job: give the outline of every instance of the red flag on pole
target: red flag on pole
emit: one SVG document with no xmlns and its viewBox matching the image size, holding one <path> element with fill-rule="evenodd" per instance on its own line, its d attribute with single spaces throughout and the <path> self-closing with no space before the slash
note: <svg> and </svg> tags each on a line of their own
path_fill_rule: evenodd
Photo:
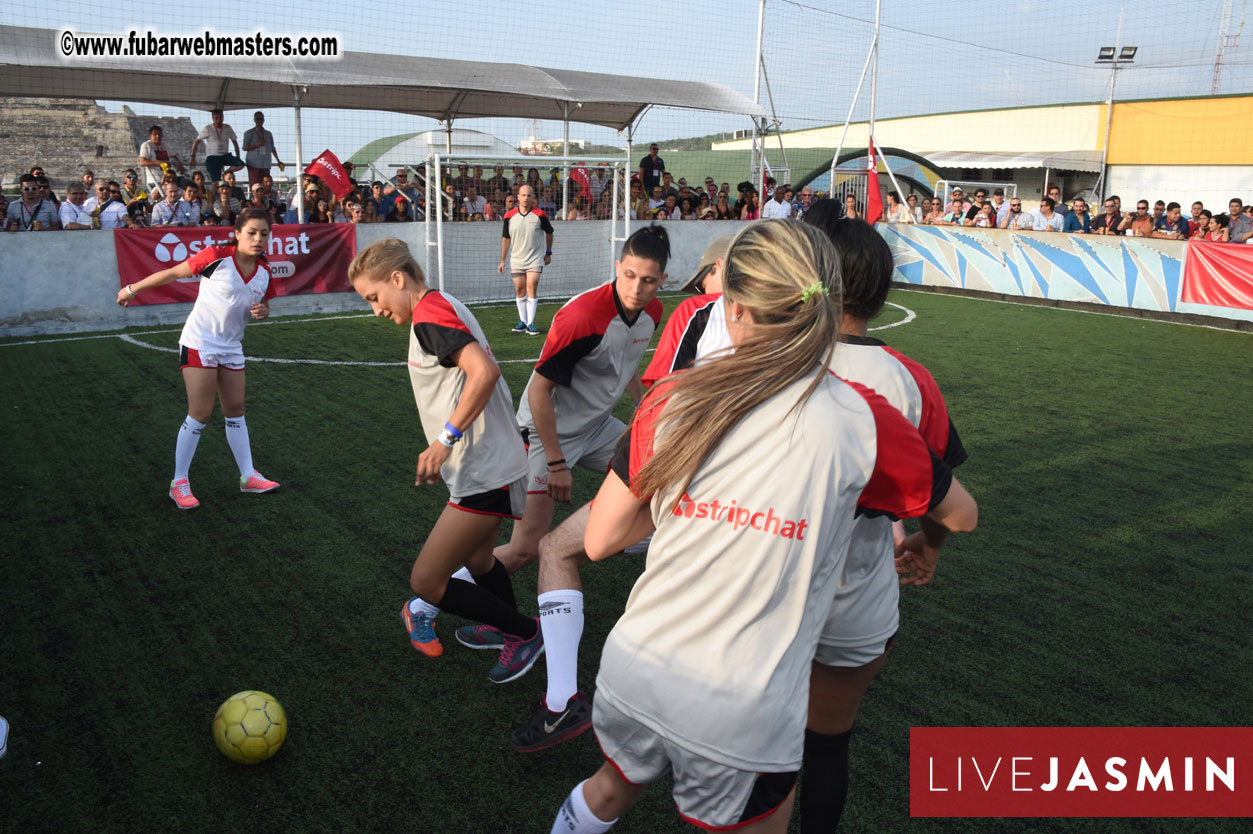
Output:
<svg viewBox="0 0 1253 834">
<path fill-rule="evenodd" d="M 328 148 L 317 156 L 306 168 L 304 173 L 316 176 L 326 182 L 336 197 L 341 199 L 352 191 L 353 187 L 349 180 L 348 174 L 339 160 Z"/>
<path fill-rule="evenodd" d="M 872 225 L 879 221 L 883 213 L 883 207 L 877 170 L 878 164 L 873 139 L 869 139 L 867 188 L 868 192 L 865 216 L 866 222 Z"/>
<path fill-rule="evenodd" d="M 570 179 L 572 183 L 577 183 L 579 187 L 575 196 L 582 196 L 590 201 L 592 197 L 589 174 L 587 168 L 581 164 L 574 166 L 570 171 Z"/>
</svg>

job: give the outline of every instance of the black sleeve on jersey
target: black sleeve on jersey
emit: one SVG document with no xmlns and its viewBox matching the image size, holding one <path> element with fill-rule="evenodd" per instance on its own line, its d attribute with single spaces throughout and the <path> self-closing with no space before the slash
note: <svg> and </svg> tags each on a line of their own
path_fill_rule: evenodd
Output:
<svg viewBox="0 0 1253 834">
<path fill-rule="evenodd" d="M 503 220 L 503 227 L 502 238 L 511 238 L 510 229 L 510 217 L 506 216 Z"/>
<path fill-rule="evenodd" d="M 928 448 L 931 461 L 932 479 L 931 495 L 928 505 L 928 512 L 935 509 L 945 498 L 952 485 L 953 475 L 951 469 L 933 451 Z M 894 521 L 899 520 L 895 515 L 887 511 L 863 509 L 860 505 L 855 512 L 855 517 L 860 516 L 873 517 L 886 516 Z"/>
<path fill-rule="evenodd" d="M 566 387 L 570 386 L 574 369 L 578 362 L 593 351 L 604 337 L 600 334 L 592 334 L 572 341 L 550 357 L 536 366 L 535 371 L 556 384 Z"/>
<path fill-rule="evenodd" d="M 624 484 L 630 486 L 630 460 L 631 438 L 631 427 L 628 426 L 616 444 L 614 456 L 611 462 L 612 471 L 617 474 Z"/>
<path fill-rule="evenodd" d="M 949 423 L 949 433 L 943 461 L 950 469 L 954 469 L 966 461 L 968 456 L 950 416 Z"/>
<path fill-rule="evenodd" d="M 547 234 L 554 234 L 554 230 L 546 213 L 540 215 L 540 225 L 542 230 Z"/>
<path fill-rule="evenodd" d="M 449 368 L 456 366 L 450 357 L 466 345 L 476 341 L 472 334 L 464 330 L 445 326 L 429 322 L 414 324 L 414 332 L 423 351 L 436 356 L 441 366 Z"/>
<path fill-rule="evenodd" d="M 684 370 L 691 366 L 696 359 L 699 341 L 705 330 L 714 305 L 709 303 L 695 313 L 684 330 L 684 335 L 677 348 L 670 367 L 671 372 Z"/>
</svg>

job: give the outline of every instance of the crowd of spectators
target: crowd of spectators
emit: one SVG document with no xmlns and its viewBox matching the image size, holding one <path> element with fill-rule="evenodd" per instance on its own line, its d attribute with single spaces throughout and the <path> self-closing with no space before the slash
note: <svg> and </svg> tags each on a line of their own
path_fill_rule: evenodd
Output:
<svg viewBox="0 0 1253 834">
<path fill-rule="evenodd" d="M 1147 199 L 1138 200 L 1134 211 L 1123 212 L 1120 196 L 1113 195 L 1105 199 L 1098 214 L 1081 198 L 1075 197 L 1069 205 L 1063 200 L 1058 186 L 1050 186 L 1035 210 L 1025 211 L 1019 197 L 1006 198 L 1002 188 L 994 188 L 988 200 L 988 188 L 977 188 L 969 200 L 961 187 L 952 189 L 947 203 L 940 197 L 920 199 L 911 192 L 902 204 L 896 192 L 888 192 L 884 220 L 893 223 L 911 222 L 928 225 L 1146 237 L 1166 239 L 1253 243 L 1253 204 L 1246 205 L 1241 198 L 1231 198 L 1227 213 L 1214 214 L 1199 201 L 1192 202 L 1190 214 L 1185 216 L 1180 203 L 1157 200 L 1151 207 Z"/>
<path fill-rule="evenodd" d="M 261 112 L 254 114 L 255 126 L 243 135 L 247 158 L 241 160 L 234 132 L 216 110 L 191 151 L 192 168 L 199 145 L 204 144 L 206 166 L 218 179 L 188 168 L 162 145 L 162 129 L 154 124 L 140 150 L 138 164 L 115 179 L 98 179 L 90 169 L 66 183 L 61 197 L 38 164 L 22 177 L 17 198 L 7 202 L 0 190 L 0 210 L 7 231 L 74 230 L 175 226 L 233 226 L 239 211 L 253 206 L 267 212 L 275 223 L 297 223 L 302 203 L 305 223 L 358 223 L 423 221 L 428 209 L 425 165 L 398 166 L 392 180 L 353 180 L 353 165 L 344 163 L 352 190 L 340 198 L 318 177 L 305 174 L 286 192 L 276 186 L 269 170 L 273 161 L 282 169 Z M 537 206 L 553 220 L 621 219 L 675 221 L 801 218 L 824 193 L 767 178 L 761 191 L 750 181 L 739 182 L 733 196 L 730 184 L 707 177 L 691 186 L 682 176 L 676 182 L 654 144 L 630 178 L 629 189 L 615 208 L 612 170 L 605 164 L 571 166 L 563 184 L 562 169 L 495 165 L 489 172 L 482 166 L 459 163 L 444 172 L 439 203 L 445 222 L 497 222 L 517 206 L 519 190 L 533 188 Z M 882 218 L 885 222 L 1218 241 L 1253 242 L 1253 206 L 1233 197 L 1226 213 L 1215 214 L 1196 201 L 1185 218 L 1179 203 L 1138 201 L 1135 211 L 1123 213 L 1119 196 L 1107 198 L 1098 214 L 1079 197 L 1067 204 L 1054 184 L 1033 211 L 1025 211 L 1019 197 L 1006 198 L 1003 189 L 976 188 L 969 200 L 958 186 L 946 198 L 887 192 Z M 864 208 L 852 192 L 843 199 L 845 217 L 862 218 Z M 235 172 L 247 167 L 248 187 L 236 182 Z"/>
</svg>

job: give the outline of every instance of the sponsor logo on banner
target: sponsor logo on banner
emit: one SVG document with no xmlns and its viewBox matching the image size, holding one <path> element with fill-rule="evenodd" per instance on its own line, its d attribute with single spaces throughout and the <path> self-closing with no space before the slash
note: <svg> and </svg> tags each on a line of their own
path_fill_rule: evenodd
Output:
<svg viewBox="0 0 1253 834">
<path fill-rule="evenodd" d="M 353 291 L 346 270 L 356 252 L 355 228 L 350 224 L 273 225 L 266 258 L 278 296 L 285 295 Z M 176 266 L 208 247 L 228 246 L 234 239 L 233 229 L 197 228 L 117 229 L 114 233 L 120 282 L 122 286 L 134 283 L 155 272 Z M 196 299 L 199 276 L 191 276 L 166 285 L 148 290 L 132 301 L 133 305 L 188 302 Z"/>
<path fill-rule="evenodd" d="M 917 817 L 1253 817 L 1253 728 L 1178 728 L 1045 727 L 915 728 L 910 733 L 910 814 Z"/>
</svg>

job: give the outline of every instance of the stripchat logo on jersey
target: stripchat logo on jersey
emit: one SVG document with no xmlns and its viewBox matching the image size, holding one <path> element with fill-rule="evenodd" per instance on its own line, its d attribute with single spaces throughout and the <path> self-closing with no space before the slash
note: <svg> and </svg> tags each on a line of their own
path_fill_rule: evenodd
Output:
<svg viewBox="0 0 1253 834">
<path fill-rule="evenodd" d="M 919 817 L 1253 817 L 1253 728 L 1182 727 L 915 727 L 910 730 L 910 814 Z"/>
<path fill-rule="evenodd" d="M 674 515 L 691 519 L 731 525 L 733 531 L 744 529 L 761 532 L 787 539 L 802 540 L 809 527 L 808 519 L 791 520 L 777 514 L 774 509 L 756 510 L 740 505 L 733 498 L 728 504 L 715 499 L 707 501 L 696 501 L 685 491 L 673 511 Z"/>
</svg>

